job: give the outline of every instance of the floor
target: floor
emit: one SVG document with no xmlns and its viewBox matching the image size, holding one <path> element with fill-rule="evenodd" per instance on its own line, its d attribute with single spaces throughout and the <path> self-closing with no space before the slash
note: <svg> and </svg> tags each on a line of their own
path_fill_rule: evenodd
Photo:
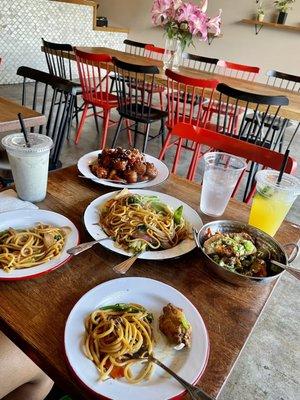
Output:
<svg viewBox="0 0 300 400">
<path fill-rule="evenodd" d="M 286 273 L 277 286 L 254 330 L 217 400 L 295 400 L 300 398 L 300 379 L 299 373 L 300 361 L 299 344 L 300 320 L 299 316 L 300 302 L 300 287 L 298 282 Z M 73 128 L 70 140 L 65 143 L 61 159 L 63 166 L 74 164 L 83 155 L 98 148 L 100 139 L 95 130 L 93 118 L 89 118 L 80 141 L 77 147 L 74 143 L 75 130 Z M 0 87 L 0 96 L 16 100 L 20 100 L 20 85 L 5 85 Z M 300 223 L 300 198 L 298 198 L 287 218 L 294 223 Z M 300 131 L 291 149 L 291 154 L 300 164 Z M 155 156 L 159 153 L 159 140 L 150 141 L 147 152 Z M 185 159 L 179 172 L 184 175 L 187 169 L 187 159 Z M 126 137 L 125 133 L 118 144 L 126 146 Z M 196 180 L 200 180 L 202 173 L 202 166 L 200 165 Z M 109 133 L 109 141 L 113 136 L 115 127 L 111 127 Z M 287 134 L 287 140 L 293 132 L 290 128 Z M 155 125 L 152 130 L 158 131 L 160 125 Z M 166 157 L 166 163 L 170 165 L 170 157 Z M 300 176 L 300 167 L 297 174 Z"/>
</svg>

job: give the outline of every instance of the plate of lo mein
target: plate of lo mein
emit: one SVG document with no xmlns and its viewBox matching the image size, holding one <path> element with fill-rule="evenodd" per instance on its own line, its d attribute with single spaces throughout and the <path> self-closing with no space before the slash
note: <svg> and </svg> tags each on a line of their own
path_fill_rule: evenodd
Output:
<svg viewBox="0 0 300 400">
<path fill-rule="evenodd" d="M 153 260 L 168 259 L 178 257 L 193 250 L 196 246 L 192 236 L 192 226 L 199 230 L 203 224 L 198 213 L 187 204 L 173 197 L 166 194 L 148 190 L 130 189 L 124 189 L 119 192 L 108 193 L 94 200 L 87 208 L 84 215 L 84 222 L 87 230 L 95 240 L 110 238 L 99 243 L 110 251 L 129 256 L 140 253 L 139 258 Z"/>
<path fill-rule="evenodd" d="M 160 360 L 180 376 L 190 383 L 195 383 L 203 373 L 207 364 L 209 355 L 209 340 L 207 331 L 201 315 L 189 300 L 173 287 L 152 279 L 131 277 L 112 280 L 99 285 L 89 291 L 79 300 L 70 313 L 65 327 L 64 342 L 68 363 L 76 377 L 94 393 L 109 399 L 119 400 L 123 399 L 140 400 L 165 400 L 174 398 L 181 395 L 184 391 L 179 383 L 173 379 L 161 369 L 143 358 L 150 354 Z M 160 330 L 160 318 L 165 305 L 172 303 L 183 309 L 192 329 L 192 333 L 190 346 L 177 351 Z"/>
<path fill-rule="evenodd" d="M 29 279 L 39 276 L 57 268 L 66 262 L 71 256 L 65 251 L 71 247 L 76 246 L 79 242 L 79 236 L 76 226 L 67 218 L 54 212 L 45 210 L 18 210 L 1 213 L 0 222 L 0 280 L 10 280 Z"/>
</svg>

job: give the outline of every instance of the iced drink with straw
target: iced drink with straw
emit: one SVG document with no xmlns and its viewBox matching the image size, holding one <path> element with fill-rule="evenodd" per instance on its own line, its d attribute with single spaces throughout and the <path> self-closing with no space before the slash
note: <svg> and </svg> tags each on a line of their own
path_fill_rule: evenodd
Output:
<svg viewBox="0 0 300 400">
<path fill-rule="evenodd" d="M 253 199 L 249 220 L 249 224 L 262 230 L 272 236 L 274 236 L 279 228 L 300 192 L 300 179 L 288 174 L 283 174 L 280 184 L 278 181 L 279 172 L 272 170 L 263 170 L 256 173 L 257 191 Z"/>
</svg>

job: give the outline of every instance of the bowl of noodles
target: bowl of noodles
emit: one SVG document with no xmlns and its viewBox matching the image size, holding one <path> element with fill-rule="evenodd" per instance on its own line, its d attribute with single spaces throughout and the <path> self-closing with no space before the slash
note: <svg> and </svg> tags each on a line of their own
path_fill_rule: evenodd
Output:
<svg viewBox="0 0 300 400">
<path fill-rule="evenodd" d="M 193 225 L 197 230 L 203 225 L 198 213 L 187 204 L 173 197 L 162 193 L 146 190 L 131 190 L 125 189 L 120 192 L 115 192 L 104 195 L 93 201 L 86 209 L 84 219 L 85 226 L 92 237 L 96 240 L 110 238 L 101 242 L 102 246 L 117 253 L 129 256 L 140 253 L 139 258 L 152 260 L 159 259 L 167 259 L 177 257 L 187 253 L 196 247 L 191 231 Z"/>
<path fill-rule="evenodd" d="M 66 263 L 71 256 L 67 253 L 67 249 L 76 245 L 79 243 L 79 235 L 77 229 L 73 223 L 66 217 L 54 212 L 45 210 L 18 210 L 14 211 L 9 211 L 1 214 L 0 227 L 0 280 L 11 280 L 28 279 L 36 277 L 51 271 Z"/>
</svg>

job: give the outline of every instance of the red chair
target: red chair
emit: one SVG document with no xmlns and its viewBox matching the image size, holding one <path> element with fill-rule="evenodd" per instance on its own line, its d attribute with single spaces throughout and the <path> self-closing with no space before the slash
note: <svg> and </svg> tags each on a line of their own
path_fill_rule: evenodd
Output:
<svg viewBox="0 0 300 400">
<path fill-rule="evenodd" d="M 190 140 L 196 143 L 196 147 L 190 164 L 187 176 L 188 180 L 194 180 L 195 172 L 202 146 L 206 146 L 243 158 L 247 160 L 261 165 L 265 168 L 270 168 L 276 170 L 280 170 L 284 159 L 284 155 L 269 149 L 248 142 L 244 142 L 234 137 L 229 137 L 211 130 L 197 127 L 184 122 L 178 122 L 173 128 L 174 135 L 179 136 L 179 143 L 182 144 L 184 140 Z M 286 165 L 285 172 L 287 173 L 294 174 L 297 167 L 297 162 L 291 157 L 289 157 Z M 244 201 L 249 203 L 255 192 L 255 184 L 253 184 Z M 177 150 L 173 164 L 178 163 L 177 153 L 181 151 Z M 244 173 L 242 173 L 236 187 L 238 187 Z M 235 189 L 232 196 L 236 193 Z"/>
<path fill-rule="evenodd" d="M 102 136 L 100 146 L 100 150 L 105 147 L 106 143 L 108 128 L 116 123 L 110 120 L 110 111 L 118 106 L 117 96 L 109 92 L 109 74 L 107 74 L 108 66 L 112 60 L 111 56 L 104 54 L 94 54 L 81 51 L 74 49 L 78 68 L 80 81 L 82 89 L 82 96 L 84 103 L 83 112 L 77 132 L 75 142 L 77 144 L 80 138 L 85 121 L 88 116 L 93 116 L 96 114 L 87 115 L 89 105 L 101 108 L 104 115 L 100 115 L 103 119 Z"/>
<path fill-rule="evenodd" d="M 165 73 L 168 78 L 167 83 L 167 97 L 168 107 L 167 105 L 168 117 L 167 123 L 168 133 L 165 142 L 159 156 L 160 159 L 163 159 L 167 150 L 174 145 L 177 146 L 175 160 L 173 165 L 172 172 L 176 173 L 178 163 L 182 147 L 191 151 L 195 151 L 195 146 L 188 146 L 187 143 L 183 146 L 183 140 L 175 138 L 177 134 L 174 130 L 174 126 L 182 121 L 188 127 L 193 126 L 197 128 L 202 127 L 206 127 L 209 122 L 208 117 L 214 91 L 218 84 L 218 80 L 206 80 L 188 77 L 167 69 Z M 205 102 L 207 110 L 202 109 Z M 211 90 L 206 94 L 206 89 Z"/>
<path fill-rule="evenodd" d="M 241 79 L 250 81 L 254 81 L 256 79 L 257 75 L 260 71 L 260 68 L 246 65 L 229 62 L 222 60 L 218 60 L 216 72 L 221 75 L 232 77 L 237 79 Z M 231 119 L 233 116 L 233 111 L 230 110 L 231 105 L 229 103 L 229 110 L 227 104 L 222 103 L 220 108 L 218 100 L 214 101 L 210 110 L 209 121 L 211 121 L 214 114 L 224 114 L 222 115 L 228 114 Z M 241 109 L 239 109 L 234 122 L 236 127 L 238 119 L 238 116 L 244 111 Z"/>
</svg>

